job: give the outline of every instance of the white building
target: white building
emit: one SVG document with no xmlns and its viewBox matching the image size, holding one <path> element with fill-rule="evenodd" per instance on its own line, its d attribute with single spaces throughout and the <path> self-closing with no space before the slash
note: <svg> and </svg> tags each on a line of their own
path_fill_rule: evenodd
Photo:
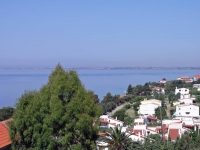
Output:
<svg viewBox="0 0 200 150">
<path fill-rule="evenodd" d="M 200 91 L 200 84 L 193 84 L 193 88 L 197 88 L 197 91 Z"/>
<path fill-rule="evenodd" d="M 193 79 L 188 76 L 180 76 L 176 79 L 179 80 L 186 82 L 184 83 L 189 83 L 193 82 Z"/>
<path fill-rule="evenodd" d="M 138 142 L 139 141 L 142 143 L 144 143 L 145 139 L 145 137 L 139 134 L 132 134 L 134 135 L 130 135 L 129 138 L 133 140 L 132 141 Z"/>
<path fill-rule="evenodd" d="M 158 82 L 160 83 L 164 83 L 165 84 L 167 82 L 165 78 L 162 79 Z"/>
<path fill-rule="evenodd" d="M 136 125 L 133 127 L 133 131 L 135 134 L 139 134 L 145 137 L 146 135 L 147 137 L 147 130 L 146 132 L 147 128 L 147 125 L 145 124 L 143 125 Z"/>
<path fill-rule="evenodd" d="M 177 100 L 181 103 L 186 104 L 193 104 L 193 99 L 188 98 L 185 98 Z"/>
<path fill-rule="evenodd" d="M 156 93 L 155 92 L 163 94 L 165 94 L 165 88 L 158 87 L 155 87 L 151 88 L 152 94 Z"/>
<path fill-rule="evenodd" d="M 188 95 L 189 93 L 189 89 L 185 88 L 179 88 L 179 90 L 176 86 L 175 93 L 176 94 L 180 93 L 182 95 Z"/>
<path fill-rule="evenodd" d="M 100 118 L 100 126 L 111 128 L 113 128 L 117 126 L 123 126 L 124 122 L 119 120 L 118 121 L 116 117 L 116 119 L 109 117 L 111 116 L 105 115 L 101 115 Z"/>
<path fill-rule="evenodd" d="M 155 109 L 161 106 L 161 101 L 159 100 L 153 99 L 149 99 L 151 100 L 144 99 L 144 101 L 141 101 L 141 105 L 139 107 L 138 114 L 143 115 L 151 115 L 151 116 L 155 115 Z"/>
<path fill-rule="evenodd" d="M 140 117 L 141 118 L 135 118 L 134 123 L 138 125 L 143 124 L 144 124 L 144 118 Z"/>
<path fill-rule="evenodd" d="M 182 127 L 182 123 L 171 123 L 173 124 L 169 124 L 168 129 L 167 137 L 171 139 L 173 141 L 174 141 L 178 138 L 181 138 L 181 136 L 184 132 Z"/>
<path fill-rule="evenodd" d="M 197 73 L 194 77 L 194 81 L 196 81 L 200 79 L 200 75 L 198 74 Z"/>
<path fill-rule="evenodd" d="M 176 116 L 181 116 L 194 117 L 198 117 L 199 115 L 199 107 L 194 105 L 182 104 L 184 105 L 180 105 L 176 106 L 176 112 L 173 114 Z"/>
</svg>

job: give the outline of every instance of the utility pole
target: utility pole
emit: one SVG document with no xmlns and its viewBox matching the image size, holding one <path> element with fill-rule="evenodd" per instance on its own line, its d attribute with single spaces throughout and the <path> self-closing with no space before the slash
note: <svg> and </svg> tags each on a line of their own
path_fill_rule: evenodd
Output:
<svg viewBox="0 0 200 150">
<path fill-rule="evenodd" d="M 162 122 L 162 114 L 161 107 L 162 109 L 162 105 L 161 103 L 160 112 L 161 124 L 162 137 L 162 141 L 164 142 L 163 127 Z"/>
</svg>

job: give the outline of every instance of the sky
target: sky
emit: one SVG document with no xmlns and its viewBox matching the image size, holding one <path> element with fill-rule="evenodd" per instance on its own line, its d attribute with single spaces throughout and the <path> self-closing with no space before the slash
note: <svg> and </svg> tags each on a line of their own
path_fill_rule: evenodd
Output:
<svg viewBox="0 0 200 150">
<path fill-rule="evenodd" d="M 61 0 L 57 1 L 53 0 L 36 0 L 32 1 L 22 0 L 18 1 L 14 0 L 0 0 L 0 67 L 55 67 L 59 62 L 64 67 L 148 67 L 152 66 L 157 67 L 161 66 L 166 67 L 174 66 L 187 67 L 193 66 L 194 67 L 200 66 L 200 1 L 198 0 L 141 0 L 114 0 L 110 1 L 106 0 Z"/>
</svg>

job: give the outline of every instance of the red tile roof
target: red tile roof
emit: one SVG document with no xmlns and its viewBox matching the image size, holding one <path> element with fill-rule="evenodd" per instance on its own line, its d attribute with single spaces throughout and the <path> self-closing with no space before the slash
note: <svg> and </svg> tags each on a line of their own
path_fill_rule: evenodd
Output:
<svg viewBox="0 0 200 150">
<path fill-rule="evenodd" d="M 103 119 L 100 119 L 100 122 L 103 123 L 108 123 L 108 121 Z"/>
<path fill-rule="evenodd" d="M 124 95 L 120 95 L 120 98 L 124 98 L 126 96 Z"/>
<path fill-rule="evenodd" d="M 151 120 L 157 120 L 157 118 L 152 116 L 148 116 L 147 118 Z"/>
<path fill-rule="evenodd" d="M 189 79 L 187 78 L 191 79 L 190 78 L 189 76 L 179 76 L 178 78 L 185 79 Z"/>
<path fill-rule="evenodd" d="M 169 136 L 171 139 L 172 140 L 176 140 L 179 136 L 179 129 L 169 129 Z"/>
<path fill-rule="evenodd" d="M 1 123 L 0 121 L 0 148 L 2 148 L 11 144 L 13 142 L 10 141 L 8 128 L 7 123 L 6 121 L 2 121 Z"/>
<path fill-rule="evenodd" d="M 133 131 L 134 129 L 130 127 L 129 130 L 129 131 Z"/>
<path fill-rule="evenodd" d="M 189 128 L 193 128 L 195 126 L 193 125 L 183 124 L 183 127 Z"/>
<path fill-rule="evenodd" d="M 117 126 L 116 123 L 107 123 L 114 126 Z"/>
<path fill-rule="evenodd" d="M 200 75 L 198 74 L 197 74 L 193 77 L 200 79 Z"/>
<path fill-rule="evenodd" d="M 139 135 L 139 132 L 141 136 L 142 134 L 142 130 L 134 130 L 134 133 Z"/>
<path fill-rule="evenodd" d="M 168 130 L 168 126 L 164 124 L 163 124 L 161 128 L 161 126 L 157 126 L 156 129 L 156 131 L 162 131 L 163 130 L 165 132 L 169 131 Z M 162 127 L 163 127 L 163 128 L 162 129 Z"/>
</svg>

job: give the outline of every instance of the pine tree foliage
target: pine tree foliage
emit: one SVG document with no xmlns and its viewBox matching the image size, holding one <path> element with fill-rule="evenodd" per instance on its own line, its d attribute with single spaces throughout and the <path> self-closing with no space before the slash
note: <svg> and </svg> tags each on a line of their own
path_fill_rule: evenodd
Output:
<svg viewBox="0 0 200 150">
<path fill-rule="evenodd" d="M 95 141 L 97 137 L 97 127 L 92 124 L 95 119 L 99 117 L 100 113 L 100 109 L 94 102 L 95 97 L 93 92 L 85 90 L 76 72 L 74 71 L 65 72 L 59 63 L 56 68 L 49 77 L 48 83 L 42 87 L 39 91 L 28 91 L 23 94 L 19 99 L 17 105 L 16 110 L 13 116 L 13 120 L 10 124 L 10 136 L 13 143 L 12 145 L 12 149 L 39 149 L 37 150 L 46 149 L 56 150 L 63 149 L 61 150 L 70 149 L 91 149 L 95 147 Z"/>
<path fill-rule="evenodd" d="M 12 107 L 2 107 L 4 108 L 0 109 L 0 121 L 3 121 L 8 119 L 11 118 L 14 112 L 14 108 Z"/>
</svg>

